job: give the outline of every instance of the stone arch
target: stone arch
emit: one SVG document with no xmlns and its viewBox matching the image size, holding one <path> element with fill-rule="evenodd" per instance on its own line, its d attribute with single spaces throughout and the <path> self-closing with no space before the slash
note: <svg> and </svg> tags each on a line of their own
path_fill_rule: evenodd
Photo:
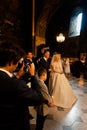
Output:
<svg viewBox="0 0 87 130">
<path fill-rule="evenodd" d="M 52 1 L 48 0 L 45 2 L 45 4 L 41 11 L 36 23 L 35 39 L 35 45 L 36 47 L 42 43 L 45 43 L 45 35 L 47 26 L 53 15 L 58 8 L 62 5 L 63 1 L 64 0 L 50 0 Z M 36 49 L 35 47 L 35 51 L 36 53 Z"/>
</svg>

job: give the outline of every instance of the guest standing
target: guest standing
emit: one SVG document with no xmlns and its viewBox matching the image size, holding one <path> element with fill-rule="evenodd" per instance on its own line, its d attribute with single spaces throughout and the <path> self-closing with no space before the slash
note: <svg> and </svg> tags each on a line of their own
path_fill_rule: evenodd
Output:
<svg viewBox="0 0 87 130">
<path fill-rule="evenodd" d="M 43 56 L 43 58 L 42 56 L 38 62 L 38 68 L 42 67 L 46 69 L 47 73 L 47 78 L 45 82 L 48 87 L 49 78 L 50 72 L 50 51 L 49 50 L 45 50 Z"/>
<path fill-rule="evenodd" d="M 64 67 L 64 71 L 66 76 L 68 77 L 70 74 L 70 67 L 69 58 L 66 58 L 65 64 Z"/>
</svg>

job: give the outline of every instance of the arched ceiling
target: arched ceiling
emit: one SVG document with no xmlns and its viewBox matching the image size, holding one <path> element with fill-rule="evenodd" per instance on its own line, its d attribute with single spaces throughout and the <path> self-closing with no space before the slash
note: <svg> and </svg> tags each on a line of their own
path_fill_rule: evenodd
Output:
<svg viewBox="0 0 87 130">
<path fill-rule="evenodd" d="M 78 5 L 82 5 L 82 4 L 86 3 L 86 0 L 84 0 L 84 2 L 81 0 L 37 0 L 39 1 L 35 4 L 36 6 L 36 13 L 35 11 L 36 15 L 36 23 L 35 21 L 36 25 L 36 35 L 38 35 L 42 37 L 46 36 L 45 35 L 46 30 L 47 26 L 51 20 L 56 11 L 61 10 L 60 16 L 59 16 L 61 19 L 61 14 L 63 18 L 64 14 L 67 15 L 68 15 L 72 8 Z M 65 10 L 65 12 L 62 12 L 63 7 Z M 67 9 L 67 14 L 66 12 Z"/>
<path fill-rule="evenodd" d="M 53 15 L 57 8 L 58 9 L 60 7 L 63 1 L 64 0 L 46 0 L 43 5 L 42 8 L 39 13 L 38 21 L 40 21 L 40 24 L 44 26 L 46 26 L 47 22 L 48 24 L 50 20 L 52 15 Z"/>
<path fill-rule="evenodd" d="M 36 4 L 37 11 L 36 9 L 36 36 L 40 36 L 41 37 L 46 38 L 46 32 L 48 28 L 48 27 L 52 29 L 52 27 L 53 26 L 53 28 L 56 27 L 55 23 L 56 25 L 56 23 L 59 25 L 57 25 L 59 28 L 62 24 L 64 26 L 65 24 L 65 27 L 68 20 L 69 17 L 70 19 L 70 15 L 75 7 L 79 6 L 83 8 L 83 10 L 84 8 L 87 14 L 87 0 L 41 0 L 43 1 L 38 0 L 39 2 L 37 3 L 41 2 L 39 6 L 38 5 L 38 9 Z M 57 20 L 56 18 L 53 24 L 52 23 L 52 19 L 54 18 L 55 12 L 57 15 L 56 14 L 57 18 Z M 87 28 L 86 25 L 87 22 L 85 22 L 85 28 L 84 26 L 85 30 Z M 78 44 L 78 39 L 76 39 L 76 44 Z M 85 33 L 85 38 L 87 42 L 86 36 L 87 37 Z M 50 32 L 49 30 L 49 34 L 50 36 Z M 53 25 L 51 26 L 49 26 L 49 25 Z M 84 35 L 81 36 L 84 37 Z M 86 17 L 87 19 L 87 16 L 85 16 Z M 73 40 L 72 43 L 74 42 Z M 64 47 L 66 48 L 65 45 Z M 54 28 L 56 29 L 58 28 Z M 87 33 L 87 30 L 86 31 Z M 77 50 L 77 47 L 76 48 Z"/>
<path fill-rule="evenodd" d="M 22 41 L 26 49 L 26 46 L 29 46 L 30 48 L 29 41 L 30 43 L 31 33 L 31 24 L 29 24 L 31 20 L 30 20 L 32 12 L 31 11 L 32 0 L 0 0 L 0 39 L 1 37 L 1 33 L 6 35 L 8 37 L 14 37 L 18 39 L 20 39 L 20 41 Z M 62 22 L 64 21 L 65 22 L 68 16 L 72 10 L 72 8 L 77 6 L 78 5 L 84 6 L 84 7 L 86 11 L 86 16 L 87 14 L 87 0 L 34 0 L 35 2 L 35 36 L 37 36 L 45 38 L 46 32 L 48 28 L 49 25 L 52 25 L 52 20 L 56 12 L 58 17 L 57 17 L 56 21 L 57 23 L 57 20 L 60 27 L 61 19 L 62 18 L 66 18 L 62 20 Z M 85 22 L 85 27 L 83 28 L 86 28 L 87 22 Z M 85 38 L 87 37 L 85 32 Z M 84 36 L 83 34 L 83 38 L 84 40 Z M 32 49 L 32 44 L 31 47 Z M 62 24 L 64 24 L 63 22 Z M 55 22 L 54 23 L 55 25 Z M 50 27 L 51 29 L 51 26 Z M 87 30 L 86 31 L 87 33 Z"/>
<path fill-rule="evenodd" d="M 46 28 L 51 18 L 57 9 L 62 5 L 63 1 L 64 0 L 45 0 L 42 4 L 44 5 L 40 5 L 38 10 L 36 12 L 36 17 L 37 15 L 36 20 L 36 34 L 43 37 L 45 34 Z M 45 33 L 40 33 L 43 32 Z M 38 11 L 38 15 L 37 13 Z M 40 31 L 41 30 L 43 31 Z"/>
</svg>

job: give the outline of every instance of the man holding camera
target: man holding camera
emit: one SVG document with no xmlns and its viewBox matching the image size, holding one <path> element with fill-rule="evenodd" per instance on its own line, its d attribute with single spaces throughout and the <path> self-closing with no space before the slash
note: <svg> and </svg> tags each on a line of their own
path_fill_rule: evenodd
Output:
<svg viewBox="0 0 87 130">
<path fill-rule="evenodd" d="M 35 66 L 33 61 L 32 58 L 33 57 L 32 52 L 28 52 L 25 59 L 24 60 L 24 66 L 25 64 L 24 71 L 26 72 L 22 77 L 23 81 L 24 79 L 26 83 L 32 82 L 30 81 L 31 77 L 31 76 L 28 70 L 28 66 L 31 67 L 31 65 L 35 73 Z"/>
<path fill-rule="evenodd" d="M 35 72 L 34 71 L 31 65 L 28 69 L 31 76 L 32 86 L 32 88 L 29 88 L 23 80 L 20 80 L 20 77 L 25 73 L 24 70 L 24 63 L 23 63 L 21 68 L 20 69 L 17 73 L 16 78 L 11 76 L 13 75 L 12 74 L 16 69 L 21 58 L 25 56 L 25 54 L 23 50 L 17 45 L 16 44 L 9 41 L 5 41 L 4 43 L 0 43 L 0 130 L 30 130 L 29 119 L 28 115 L 29 111 L 28 110 L 28 106 L 32 106 L 36 105 L 36 106 L 44 102 L 39 85 L 34 75 Z"/>
<path fill-rule="evenodd" d="M 33 60 L 33 55 L 31 51 L 30 50 L 27 54 L 27 56 L 26 56 L 28 61 L 32 64 L 33 64 L 34 68 L 35 66 Z"/>
</svg>

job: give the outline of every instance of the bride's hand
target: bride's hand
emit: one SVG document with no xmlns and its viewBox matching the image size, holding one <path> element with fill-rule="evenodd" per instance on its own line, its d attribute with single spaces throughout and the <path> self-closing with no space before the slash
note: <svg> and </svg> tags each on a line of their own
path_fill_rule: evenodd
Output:
<svg viewBox="0 0 87 130">
<path fill-rule="evenodd" d="M 49 106 L 50 107 L 54 107 L 55 106 L 54 103 L 50 103 Z"/>
<path fill-rule="evenodd" d="M 62 74 L 63 74 L 63 70 L 62 72 L 59 73 Z"/>
</svg>

